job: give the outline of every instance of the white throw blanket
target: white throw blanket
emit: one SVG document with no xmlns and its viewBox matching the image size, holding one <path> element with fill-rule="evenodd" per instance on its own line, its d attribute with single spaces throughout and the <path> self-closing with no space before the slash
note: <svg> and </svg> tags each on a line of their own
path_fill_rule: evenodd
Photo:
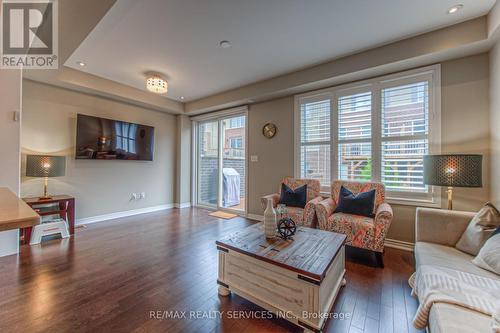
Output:
<svg viewBox="0 0 500 333">
<path fill-rule="evenodd" d="M 492 326 L 492 331 L 495 333 L 500 333 L 500 304 L 498 304 L 495 313 L 493 314 L 491 328 Z"/>
<path fill-rule="evenodd" d="M 490 316 L 495 312 L 497 300 L 500 294 L 500 281 L 460 271 L 447 268 L 423 265 L 409 278 L 409 283 L 413 290 L 411 294 L 417 296 L 420 303 L 413 321 L 414 326 L 418 329 L 423 329 L 427 326 L 430 309 L 434 303 L 446 303 L 458 305 L 473 310 L 483 313 Z"/>
</svg>

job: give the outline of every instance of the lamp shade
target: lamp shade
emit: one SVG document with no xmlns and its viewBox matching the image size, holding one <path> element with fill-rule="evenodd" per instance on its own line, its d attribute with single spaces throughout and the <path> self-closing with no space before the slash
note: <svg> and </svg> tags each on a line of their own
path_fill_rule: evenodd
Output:
<svg viewBox="0 0 500 333">
<path fill-rule="evenodd" d="M 26 176 L 31 177 L 57 177 L 65 175 L 65 167 L 66 165 L 64 156 L 33 155 L 27 155 Z"/>
<path fill-rule="evenodd" d="M 482 155 L 447 154 L 449 155 L 430 155 L 424 156 L 424 183 L 430 185 L 454 187 L 482 187 Z"/>
</svg>

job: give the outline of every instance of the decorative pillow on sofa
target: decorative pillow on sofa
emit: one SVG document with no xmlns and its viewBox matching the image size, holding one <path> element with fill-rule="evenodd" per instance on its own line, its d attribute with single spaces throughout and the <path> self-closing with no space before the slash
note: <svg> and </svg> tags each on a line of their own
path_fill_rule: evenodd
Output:
<svg viewBox="0 0 500 333">
<path fill-rule="evenodd" d="M 500 224 L 500 212 L 488 201 L 474 217 L 469 224 L 467 228 L 456 245 L 456 248 L 462 251 L 470 254 L 476 256 L 486 241 Z"/>
<path fill-rule="evenodd" d="M 500 275 L 500 227 L 498 227 L 491 237 L 488 239 L 479 252 L 479 254 L 474 258 L 472 262 L 477 266 L 495 273 Z"/>
<path fill-rule="evenodd" d="M 339 194 L 339 201 L 334 213 L 341 213 L 364 216 L 369 217 L 374 217 L 374 207 L 376 191 L 375 189 L 365 192 L 361 192 L 355 195 L 342 185 Z"/>
<path fill-rule="evenodd" d="M 307 202 L 307 184 L 304 185 L 295 189 L 295 191 L 290 188 L 286 184 L 282 183 L 281 190 L 280 199 L 279 204 L 285 204 L 286 206 L 304 208 Z"/>
</svg>

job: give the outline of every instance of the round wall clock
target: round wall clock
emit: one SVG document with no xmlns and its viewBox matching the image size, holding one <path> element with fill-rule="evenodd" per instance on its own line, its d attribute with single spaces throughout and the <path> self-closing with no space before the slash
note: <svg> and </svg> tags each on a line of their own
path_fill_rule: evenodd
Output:
<svg viewBox="0 0 500 333">
<path fill-rule="evenodd" d="M 277 128 L 275 124 L 271 123 L 266 123 L 268 124 L 265 124 L 262 130 L 263 134 L 266 138 L 272 138 L 276 135 L 277 131 Z"/>
</svg>

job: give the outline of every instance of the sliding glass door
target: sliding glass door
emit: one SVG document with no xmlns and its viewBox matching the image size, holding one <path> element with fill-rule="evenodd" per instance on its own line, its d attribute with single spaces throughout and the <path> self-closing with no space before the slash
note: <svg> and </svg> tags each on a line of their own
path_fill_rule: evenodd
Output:
<svg viewBox="0 0 500 333">
<path fill-rule="evenodd" d="M 195 186 L 197 205 L 212 208 L 242 212 L 246 212 L 246 113 L 235 114 L 197 122 L 195 124 L 196 149 L 195 158 L 196 169 Z"/>
<path fill-rule="evenodd" d="M 197 182 L 197 203 L 204 206 L 214 207 L 218 207 L 218 192 L 219 162 L 218 158 L 219 152 L 219 123 L 218 121 L 202 122 L 198 124 L 198 140 L 197 145 L 198 149 L 197 164 L 197 173 L 198 177 Z"/>
<path fill-rule="evenodd" d="M 246 141 L 245 133 L 246 117 L 242 115 L 221 120 L 222 129 L 221 133 L 223 146 L 222 157 L 221 192 L 221 206 L 224 208 L 245 211 L 245 200 L 246 184 L 245 180 L 246 176 L 245 145 Z"/>
</svg>

